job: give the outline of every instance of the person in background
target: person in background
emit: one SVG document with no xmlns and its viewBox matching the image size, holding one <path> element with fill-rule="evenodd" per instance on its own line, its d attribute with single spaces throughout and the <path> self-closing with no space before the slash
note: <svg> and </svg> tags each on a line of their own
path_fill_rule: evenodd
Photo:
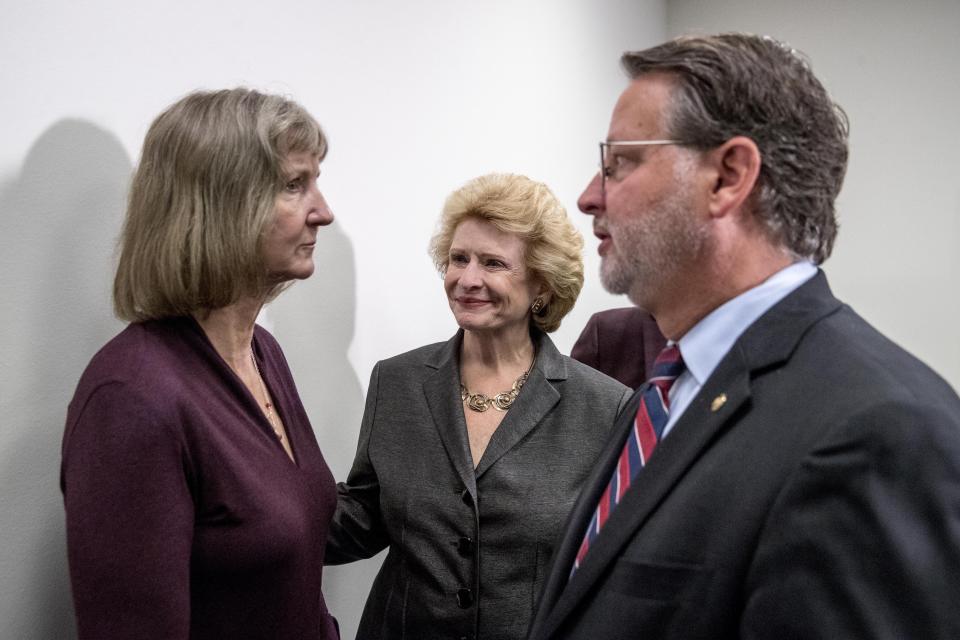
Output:
<svg viewBox="0 0 960 640">
<path fill-rule="evenodd" d="M 531 640 L 562 639 L 960 638 L 960 398 L 935 372 L 886 338 L 832 294 L 820 265 L 830 256 L 837 228 L 834 204 L 842 184 L 848 156 L 848 120 L 798 52 L 768 37 L 729 34 L 679 38 L 621 58 L 631 80 L 614 108 L 607 140 L 601 144 L 601 169 L 580 197 L 579 208 L 594 219 L 604 285 L 653 315 L 669 344 L 654 366 L 654 377 L 633 397 L 584 487 L 556 553 L 530 634 Z"/>
<path fill-rule="evenodd" d="M 334 218 L 317 186 L 320 165 L 328 142 L 314 118 L 293 101 L 244 89 L 191 93 L 164 111 L 150 126 L 131 189 L 114 285 L 115 313 L 131 323 L 95 355 L 81 378 L 68 410 L 62 456 L 61 485 L 65 501 L 69 563 L 79 638 L 286 639 L 328 640 L 339 637 L 321 592 L 324 545 L 336 498 L 335 484 L 319 448 L 280 347 L 271 335 L 254 322 L 261 308 L 291 282 L 313 275 L 316 233 Z"/>
<path fill-rule="evenodd" d="M 521 639 L 525 634 L 557 535 L 630 390 L 618 382 L 559 353 L 547 333 L 556 330 L 577 299 L 583 282 L 582 240 L 554 195 L 543 185 L 522 176 L 494 174 L 472 180 L 448 198 L 429 252 L 443 278 L 448 302 L 459 329 L 452 338 L 379 362 L 372 371 L 355 461 L 345 483 L 340 484 L 337 508 L 327 545 L 326 562 L 338 564 L 372 556 L 387 547 L 389 551 L 367 599 L 358 634 L 359 639 L 432 638 Z"/>
<path fill-rule="evenodd" d="M 603 310 L 593 314 L 588 321 L 571 351 L 571 357 L 608 375 L 633 389 L 639 388 L 652 375 L 655 359 L 666 345 L 666 341 L 659 329 L 654 318 L 648 313 L 636 307 Z"/>
</svg>

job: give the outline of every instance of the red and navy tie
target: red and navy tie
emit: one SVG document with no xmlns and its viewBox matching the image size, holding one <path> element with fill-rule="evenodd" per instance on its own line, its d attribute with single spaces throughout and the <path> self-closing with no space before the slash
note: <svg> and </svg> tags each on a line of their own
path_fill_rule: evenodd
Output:
<svg viewBox="0 0 960 640">
<path fill-rule="evenodd" d="M 571 576 L 578 568 L 612 512 L 620 502 L 634 477 L 646 463 L 657 444 L 668 421 L 669 411 L 669 391 L 675 381 L 685 368 L 678 346 L 670 345 L 660 353 L 654 364 L 652 377 L 645 384 L 641 393 L 641 401 L 631 429 L 610 480 L 600 499 L 575 559 Z"/>
</svg>

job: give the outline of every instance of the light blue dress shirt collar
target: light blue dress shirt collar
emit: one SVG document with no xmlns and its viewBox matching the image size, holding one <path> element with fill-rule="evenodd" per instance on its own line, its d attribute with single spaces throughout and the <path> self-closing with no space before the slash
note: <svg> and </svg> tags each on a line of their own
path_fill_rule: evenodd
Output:
<svg viewBox="0 0 960 640">
<path fill-rule="evenodd" d="M 697 394 L 723 358 L 746 329 L 777 303 L 815 275 L 818 269 L 811 263 L 804 260 L 792 264 L 776 273 L 760 284 L 719 306 L 690 329 L 678 342 L 681 354 L 687 368 L 670 390 L 670 414 L 663 435 L 667 434 Z"/>
</svg>

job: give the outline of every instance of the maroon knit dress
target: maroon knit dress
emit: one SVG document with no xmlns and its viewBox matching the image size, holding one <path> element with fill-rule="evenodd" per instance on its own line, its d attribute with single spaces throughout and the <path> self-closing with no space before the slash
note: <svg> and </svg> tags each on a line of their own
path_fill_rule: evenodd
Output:
<svg viewBox="0 0 960 640">
<path fill-rule="evenodd" d="M 323 561 L 328 528 L 336 503 L 336 488 L 301 403 L 284 356 L 273 337 L 259 326 L 254 331 L 254 350 L 261 373 L 287 430 L 296 461 L 291 461 L 253 397 L 212 347 L 199 325 L 190 317 L 131 324 L 94 357 L 81 379 L 68 410 L 60 481 L 65 498 L 70 573 L 80 639 L 103 640 L 113 638 L 268 639 L 324 640 L 337 638 L 336 624 L 327 611 L 321 591 Z"/>
</svg>

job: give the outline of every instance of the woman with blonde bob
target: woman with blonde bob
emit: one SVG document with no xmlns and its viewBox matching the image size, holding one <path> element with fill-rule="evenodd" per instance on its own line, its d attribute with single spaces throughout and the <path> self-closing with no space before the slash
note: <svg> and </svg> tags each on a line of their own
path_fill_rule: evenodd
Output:
<svg viewBox="0 0 960 640">
<path fill-rule="evenodd" d="M 328 145 L 319 125 L 302 107 L 289 100 L 244 89 L 192 93 L 166 109 L 150 126 L 131 188 L 114 287 L 115 313 L 130 324 L 96 354 L 81 378 L 67 413 L 61 474 L 66 510 L 69 565 L 80 638 L 183 638 L 200 639 L 291 638 L 319 640 L 338 637 L 321 592 L 323 545 L 335 506 L 335 486 L 299 398 L 286 361 L 273 336 L 254 323 L 260 309 L 291 281 L 311 276 L 317 230 L 334 219 L 315 182 Z"/>
<path fill-rule="evenodd" d="M 549 188 L 520 175 L 480 176 L 449 196 L 429 251 L 444 281 L 448 304 L 460 329 L 450 340 L 426 346 L 378 363 L 372 372 L 356 457 L 346 482 L 339 485 L 338 505 L 327 546 L 326 563 L 338 564 L 372 556 L 387 546 L 389 551 L 367 601 L 357 638 L 523 638 L 534 609 L 534 600 L 570 508 L 618 412 L 631 393 L 625 386 L 559 353 L 548 336 L 572 308 L 583 283 L 582 239 Z"/>
</svg>

